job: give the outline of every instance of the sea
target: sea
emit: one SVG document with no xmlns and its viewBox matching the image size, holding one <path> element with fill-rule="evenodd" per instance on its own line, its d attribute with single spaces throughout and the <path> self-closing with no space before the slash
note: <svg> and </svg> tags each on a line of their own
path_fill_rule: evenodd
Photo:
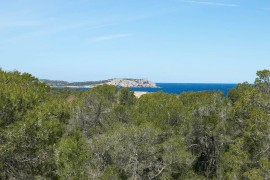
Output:
<svg viewBox="0 0 270 180">
<path fill-rule="evenodd" d="M 163 91 L 163 92 L 171 94 L 180 94 L 184 92 L 192 92 L 211 91 L 222 91 L 224 94 L 224 96 L 227 96 L 229 90 L 235 88 L 236 88 L 237 84 L 223 84 L 205 83 L 156 83 L 156 85 L 160 88 L 130 88 L 131 91 L 153 92 Z"/>
<path fill-rule="evenodd" d="M 180 94 L 184 92 L 192 92 L 211 91 L 220 91 L 224 93 L 224 96 L 227 96 L 229 90 L 235 88 L 236 88 L 237 84 L 227 84 L 207 83 L 157 83 L 155 84 L 159 87 L 157 88 L 130 88 L 131 91 L 151 92 L 156 92 L 160 91 L 171 94 Z M 81 89 L 84 90 L 85 90 L 85 88 Z"/>
</svg>

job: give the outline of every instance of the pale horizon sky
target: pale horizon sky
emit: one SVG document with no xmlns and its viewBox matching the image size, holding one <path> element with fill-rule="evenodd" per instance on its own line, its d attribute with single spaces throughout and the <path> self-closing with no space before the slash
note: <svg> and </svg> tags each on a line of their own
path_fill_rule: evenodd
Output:
<svg viewBox="0 0 270 180">
<path fill-rule="evenodd" d="M 132 0 L 12 0 L 8 1 L 0 0 L 0 67 L 4 70 L 10 71 L 15 69 L 22 72 L 27 72 L 41 79 L 63 80 L 72 82 L 81 81 L 100 80 L 114 78 L 146 78 L 155 82 L 204 83 L 240 83 L 246 81 L 253 83 L 257 70 L 270 69 L 270 1 L 263 0 Z"/>
</svg>

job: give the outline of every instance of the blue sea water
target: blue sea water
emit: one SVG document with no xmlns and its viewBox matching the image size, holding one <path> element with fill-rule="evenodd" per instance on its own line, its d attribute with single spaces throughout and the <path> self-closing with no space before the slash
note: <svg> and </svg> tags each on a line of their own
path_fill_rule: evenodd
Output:
<svg viewBox="0 0 270 180">
<path fill-rule="evenodd" d="M 156 92 L 160 91 L 171 94 L 180 94 L 184 92 L 191 92 L 210 91 L 221 91 L 225 94 L 223 95 L 226 96 L 229 90 L 235 88 L 236 88 L 237 84 L 224 84 L 204 83 L 157 83 L 155 84 L 159 87 L 157 88 L 130 88 L 131 91 L 151 92 Z M 88 88 L 81 88 L 81 90 L 86 90 L 90 88 Z"/>
<path fill-rule="evenodd" d="M 162 91 L 166 93 L 175 94 L 180 94 L 184 92 L 191 92 L 210 91 L 222 91 L 226 97 L 227 94 L 229 89 L 236 88 L 237 84 L 216 84 L 210 83 L 212 84 L 202 83 L 157 83 L 157 86 L 160 88 L 130 88 L 131 91 L 136 91 L 151 92 L 155 92 Z"/>
</svg>

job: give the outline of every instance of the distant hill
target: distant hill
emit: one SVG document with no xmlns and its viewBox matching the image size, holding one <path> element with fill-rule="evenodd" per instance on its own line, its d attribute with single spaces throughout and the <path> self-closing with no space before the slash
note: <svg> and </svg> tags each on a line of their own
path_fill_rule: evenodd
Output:
<svg viewBox="0 0 270 180">
<path fill-rule="evenodd" d="M 138 87 L 136 88 L 142 87 L 146 87 L 153 88 L 157 87 L 156 84 L 148 80 L 142 79 L 111 79 L 113 80 L 108 80 L 110 81 L 105 84 L 113 85 L 121 87 Z"/>
<path fill-rule="evenodd" d="M 133 79 L 123 78 L 119 78 L 117 79 L 113 79 L 98 81 L 94 81 L 76 82 L 70 82 L 58 80 L 53 80 L 41 79 L 41 81 L 52 87 L 63 87 L 78 88 L 89 87 L 89 88 L 104 84 L 115 85 L 113 86 L 124 87 L 138 88 L 142 87 L 155 88 L 158 86 L 156 84 L 148 80 L 144 79 Z"/>
</svg>

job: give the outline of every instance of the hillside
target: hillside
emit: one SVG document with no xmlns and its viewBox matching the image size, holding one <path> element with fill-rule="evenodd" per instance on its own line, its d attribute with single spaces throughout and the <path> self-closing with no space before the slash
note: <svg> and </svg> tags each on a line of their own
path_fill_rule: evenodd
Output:
<svg viewBox="0 0 270 180">
<path fill-rule="evenodd" d="M 120 87 L 134 87 L 138 88 L 143 87 L 156 88 L 157 86 L 156 84 L 148 80 L 142 79 L 111 79 L 113 80 L 108 80 L 110 81 L 105 84 L 114 85 Z"/>
<path fill-rule="evenodd" d="M 81 179 L 86 180 L 95 178 L 104 180 L 117 179 L 123 180 L 134 179 L 186 179 L 215 180 L 219 179 L 268 180 L 270 176 L 270 74 L 269 70 L 257 71 L 257 77 L 254 84 L 244 83 L 229 91 L 226 98 L 222 92 L 214 91 L 188 92 L 178 95 L 161 92 L 145 94 L 139 98 L 135 97 L 135 93 L 126 88 L 119 88 L 107 85 L 98 86 L 86 91 L 73 91 L 50 88 L 31 75 L 26 73 L 0 71 L 0 179 Z M 107 81 L 119 85 L 135 85 L 144 84 L 144 81 L 139 81 L 134 84 L 129 84 L 132 80 L 114 80 Z M 58 84 L 69 84 L 64 81 Z"/>
<path fill-rule="evenodd" d="M 58 80 L 52 80 L 42 79 L 41 81 L 45 83 L 49 86 L 54 87 L 65 87 L 76 88 L 87 87 L 91 88 L 96 86 L 104 84 L 113 85 L 118 87 L 122 87 L 141 88 L 145 87 L 150 88 L 156 88 L 157 86 L 156 84 L 148 80 L 142 79 L 135 79 L 119 78 L 117 79 L 113 79 L 97 81 L 93 81 L 77 82 L 70 82 Z"/>
<path fill-rule="evenodd" d="M 109 82 L 108 80 L 98 81 L 93 81 L 77 82 L 70 82 L 58 80 L 50 80 L 46 79 L 42 79 L 40 80 L 49 86 L 54 87 L 72 87 L 76 88 L 77 86 L 77 88 L 84 87 L 92 87 Z"/>
</svg>

